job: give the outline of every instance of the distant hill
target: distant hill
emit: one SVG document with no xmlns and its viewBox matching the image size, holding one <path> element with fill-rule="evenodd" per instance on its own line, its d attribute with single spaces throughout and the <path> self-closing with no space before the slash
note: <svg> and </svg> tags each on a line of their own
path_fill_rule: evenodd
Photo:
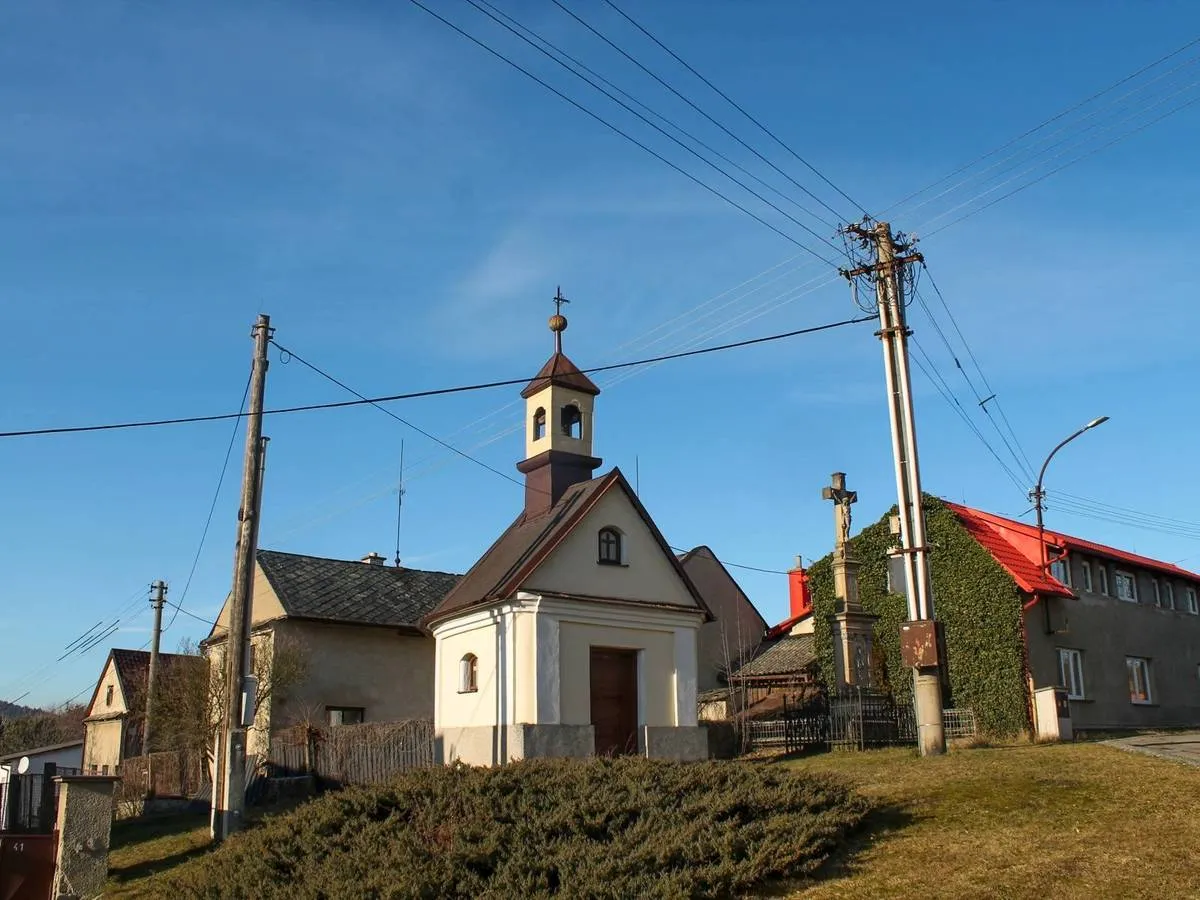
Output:
<svg viewBox="0 0 1200 900">
<path fill-rule="evenodd" d="M 28 707 L 0 700 L 0 718 L 7 719 L 13 719 L 26 717 L 43 713 L 43 710 Z"/>
</svg>

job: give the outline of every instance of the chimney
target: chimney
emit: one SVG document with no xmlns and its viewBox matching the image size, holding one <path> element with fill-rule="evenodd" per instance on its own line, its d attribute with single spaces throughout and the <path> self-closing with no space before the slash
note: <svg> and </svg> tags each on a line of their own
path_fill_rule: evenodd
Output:
<svg viewBox="0 0 1200 900">
<path fill-rule="evenodd" d="M 382 566 L 384 563 L 384 557 L 373 551 L 371 553 L 361 559 L 361 562 L 370 565 Z"/>
<path fill-rule="evenodd" d="M 809 589 L 807 572 L 802 565 L 802 558 L 797 556 L 794 568 L 787 573 L 789 588 L 789 618 L 793 619 L 811 612 L 813 607 Z"/>
</svg>

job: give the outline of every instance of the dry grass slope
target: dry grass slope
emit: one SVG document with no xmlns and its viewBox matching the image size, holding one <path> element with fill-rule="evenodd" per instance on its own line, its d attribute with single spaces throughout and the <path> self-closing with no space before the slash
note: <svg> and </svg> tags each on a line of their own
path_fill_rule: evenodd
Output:
<svg viewBox="0 0 1200 900">
<path fill-rule="evenodd" d="M 827 868 L 825 880 L 799 888 L 798 898 L 918 897 L 923 898 L 1057 898 L 1200 897 L 1200 769 L 1091 744 L 1015 747 L 960 751 L 938 760 L 921 760 L 908 750 L 828 755 L 786 764 L 799 771 L 845 775 L 876 803 L 872 827 Z"/>
</svg>

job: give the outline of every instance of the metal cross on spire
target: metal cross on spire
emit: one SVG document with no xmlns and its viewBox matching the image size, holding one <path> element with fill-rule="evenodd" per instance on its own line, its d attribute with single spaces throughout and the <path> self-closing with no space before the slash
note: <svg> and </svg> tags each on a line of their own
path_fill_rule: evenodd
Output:
<svg viewBox="0 0 1200 900">
<path fill-rule="evenodd" d="M 561 337 L 562 333 L 567 327 L 567 321 L 566 317 L 562 315 L 561 310 L 562 304 L 571 302 L 561 294 L 561 286 L 558 286 L 553 301 L 556 305 L 556 313 L 549 319 L 549 326 L 551 330 L 555 335 L 555 345 L 556 353 L 562 353 L 562 341 Z"/>
<path fill-rule="evenodd" d="M 556 294 L 552 301 L 556 303 L 556 314 L 561 316 L 561 308 L 562 304 L 571 302 L 568 299 L 562 296 L 560 286 L 556 286 Z"/>
</svg>

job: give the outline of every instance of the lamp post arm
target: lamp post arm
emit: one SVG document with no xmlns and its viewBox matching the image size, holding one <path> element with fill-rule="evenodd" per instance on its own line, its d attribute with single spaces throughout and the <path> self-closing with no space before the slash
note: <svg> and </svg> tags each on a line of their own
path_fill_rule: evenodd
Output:
<svg viewBox="0 0 1200 900">
<path fill-rule="evenodd" d="M 1088 429 L 1086 427 L 1080 429 L 1056 445 L 1047 457 L 1041 468 L 1037 481 L 1036 491 L 1040 499 L 1042 492 L 1042 487 L 1044 476 L 1049 464 L 1058 451 L 1062 449 L 1064 446 L 1080 436 Z"/>
</svg>

